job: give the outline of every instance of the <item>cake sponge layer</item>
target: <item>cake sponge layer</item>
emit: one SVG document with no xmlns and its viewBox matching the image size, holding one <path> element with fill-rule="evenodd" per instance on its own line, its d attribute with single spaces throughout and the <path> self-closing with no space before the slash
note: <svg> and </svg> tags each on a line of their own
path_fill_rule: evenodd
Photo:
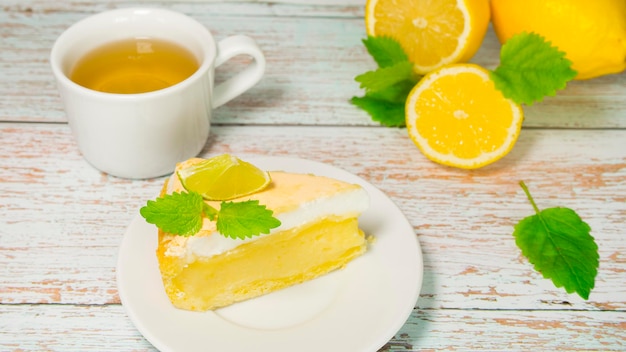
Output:
<svg viewBox="0 0 626 352">
<path fill-rule="evenodd" d="M 189 265 L 181 258 L 164 256 L 167 237 L 160 236 L 158 255 L 166 291 L 172 302 L 176 307 L 189 310 L 200 311 L 210 310 L 251 298 L 312 279 L 342 267 L 366 250 L 366 242 L 363 232 L 359 230 L 356 218 L 329 218 L 321 221 L 281 232 L 242 245 L 230 251 L 205 259 L 199 258 Z"/>
</svg>

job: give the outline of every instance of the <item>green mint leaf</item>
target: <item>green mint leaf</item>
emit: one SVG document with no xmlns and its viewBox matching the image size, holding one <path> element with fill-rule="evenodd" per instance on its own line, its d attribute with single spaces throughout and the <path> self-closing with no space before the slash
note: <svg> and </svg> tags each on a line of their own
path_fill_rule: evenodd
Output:
<svg viewBox="0 0 626 352">
<path fill-rule="evenodd" d="M 540 211 L 536 205 L 523 181 L 519 183 L 535 210 L 536 214 L 523 219 L 515 226 L 513 235 L 523 254 L 545 278 L 550 278 L 556 287 L 563 287 L 567 293 L 575 292 L 584 299 L 588 299 L 590 292 L 594 288 L 599 262 L 598 247 L 590 233 L 591 229 L 572 209 L 560 207 L 549 208 Z"/>
<path fill-rule="evenodd" d="M 243 239 L 263 234 L 268 234 L 272 228 L 280 226 L 281 222 L 272 216 L 273 212 L 265 207 L 264 205 L 260 205 L 258 200 L 251 200 L 242 202 L 222 202 L 217 218 L 217 230 L 224 236 L 236 239 Z"/>
<path fill-rule="evenodd" d="M 364 89 L 368 92 L 375 92 L 383 90 L 405 81 L 411 81 L 413 74 L 412 64 L 406 60 L 387 67 L 380 68 L 374 71 L 369 71 L 363 74 L 356 76 L 355 79 L 357 82 L 361 83 L 360 88 Z"/>
<path fill-rule="evenodd" d="M 496 87 L 502 92 L 504 96 L 518 103 L 532 105 L 535 101 L 540 101 L 546 96 L 554 96 L 557 90 L 565 88 L 567 82 L 575 77 L 577 72 L 571 68 L 571 61 L 565 58 L 565 54 L 545 40 L 541 35 L 523 32 L 513 36 L 501 47 L 500 56 L 500 65 L 490 73 Z"/>
<path fill-rule="evenodd" d="M 383 125 L 389 127 L 405 127 L 405 103 L 409 93 L 416 83 L 416 78 L 401 81 L 393 85 L 381 90 L 366 93 L 364 97 L 353 97 L 350 102 L 354 105 L 366 111 L 374 121 L 378 122 Z"/>
<path fill-rule="evenodd" d="M 380 68 L 394 65 L 401 62 L 408 61 L 408 57 L 398 42 L 390 37 L 377 37 L 369 36 L 362 41 L 368 52 L 373 58 Z"/>
<path fill-rule="evenodd" d="M 418 81 L 410 78 L 409 80 L 405 80 L 381 90 L 366 93 L 366 96 L 370 97 L 374 99 L 383 101 L 387 102 L 405 104 L 407 99 L 408 95 Z"/>
<path fill-rule="evenodd" d="M 360 88 L 365 89 L 365 95 L 361 97 L 353 97 L 350 102 L 368 113 L 372 120 L 389 127 L 405 127 L 405 102 L 410 91 L 421 78 L 413 72 L 413 65 L 409 62 L 408 57 L 398 42 L 390 37 L 375 37 L 369 36 L 363 42 L 367 49 L 379 66 L 377 70 L 367 72 L 355 77 L 356 81 L 360 83 Z"/>
<path fill-rule="evenodd" d="M 374 121 L 378 122 L 387 127 L 401 127 L 405 126 L 405 102 L 392 102 L 379 99 L 371 95 L 367 95 L 362 97 L 353 97 L 350 101 L 352 104 L 362 109 L 368 113 L 372 119 Z"/>
<path fill-rule="evenodd" d="M 147 205 L 140 209 L 140 214 L 147 222 L 155 225 L 163 231 L 168 233 L 185 236 L 190 236 L 196 234 L 200 229 L 202 225 L 202 217 L 205 204 L 201 195 L 194 192 L 189 193 L 185 192 L 180 193 L 176 192 L 156 199 L 147 201 Z"/>
</svg>

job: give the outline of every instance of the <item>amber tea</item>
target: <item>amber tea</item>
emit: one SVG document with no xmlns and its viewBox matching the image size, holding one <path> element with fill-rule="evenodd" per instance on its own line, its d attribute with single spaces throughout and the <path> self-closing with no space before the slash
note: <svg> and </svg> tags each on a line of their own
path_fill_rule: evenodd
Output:
<svg viewBox="0 0 626 352">
<path fill-rule="evenodd" d="M 89 52 L 76 63 L 70 75 L 70 79 L 79 85 L 101 92 L 124 94 L 143 93 L 159 90 L 177 84 L 192 75 L 199 67 L 198 60 L 189 50 L 174 43 L 160 39 L 150 38 L 132 38 L 105 44 Z"/>
</svg>

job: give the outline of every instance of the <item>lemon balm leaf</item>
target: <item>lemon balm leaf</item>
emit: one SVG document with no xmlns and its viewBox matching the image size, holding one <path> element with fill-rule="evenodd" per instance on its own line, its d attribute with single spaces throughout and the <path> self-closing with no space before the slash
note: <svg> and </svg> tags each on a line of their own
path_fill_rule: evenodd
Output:
<svg viewBox="0 0 626 352">
<path fill-rule="evenodd" d="M 373 121 L 379 122 L 381 124 L 388 127 L 403 127 L 405 124 L 405 104 L 400 102 L 393 102 L 379 99 L 376 97 L 371 95 L 367 95 L 362 97 L 354 97 L 350 100 L 352 104 L 364 110 L 369 114 Z"/>
<path fill-rule="evenodd" d="M 394 86 L 399 83 L 411 80 L 413 74 L 411 62 L 404 61 L 393 65 L 392 66 L 382 67 L 374 71 L 369 71 L 363 74 L 356 76 L 355 79 L 357 82 L 361 83 L 360 88 L 364 89 L 368 92 L 375 92 L 384 90 Z"/>
<path fill-rule="evenodd" d="M 366 90 L 366 94 L 362 97 L 353 97 L 350 102 L 354 105 L 366 111 L 374 121 L 388 127 L 405 127 L 405 102 L 409 93 L 418 81 L 413 74 L 409 63 L 405 62 L 386 68 L 382 68 L 376 71 L 371 71 L 355 78 L 363 84 L 360 86 Z"/>
<path fill-rule="evenodd" d="M 360 97 L 353 97 L 350 102 L 368 113 L 372 120 L 389 127 L 405 127 L 405 102 L 409 93 L 421 77 L 413 72 L 413 65 L 399 43 L 394 39 L 387 37 L 375 37 L 369 36 L 363 42 L 370 54 L 378 64 L 378 69 L 366 72 L 355 77 L 355 81 L 360 82 L 360 88 L 365 89 L 365 95 Z"/>
<path fill-rule="evenodd" d="M 570 208 L 556 207 L 539 210 L 523 181 L 519 183 L 526 194 L 535 211 L 535 215 L 529 216 L 521 220 L 514 228 L 513 236 L 522 253 L 545 278 L 551 279 L 555 287 L 563 287 L 567 293 L 575 292 L 584 299 L 588 299 L 590 292 L 594 288 L 599 262 L 598 247 L 590 233 L 591 229 L 589 225 L 583 221 L 577 213 Z"/>
<path fill-rule="evenodd" d="M 519 104 L 531 105 L 535 102 L 540 101 L 546 96 L 554 96 L 557 90 L 565 88 L 567 82 L 574 78 L 577 72 L 571 68 L 572 62 L 565 58 L 565 53 L 553 46 L 541 36 L 537 34 L 524 32 L 515 35 L 505 42 L 500 51 L 500 65 L 491 73 L 491 77 L 498 89 L 508 98 Z"/>
<path fill-rule="evenodd" d="M 593 289 L 598 263 L 597 247 L 589 234 L 590 228 L 574 211 L 568 208 L 555 207 L 546 209 L 535 215 L 525 218 L 516 225 L 514 235 L 518 246 L 533 265 L 535 269 L 546 278 L 551 279 L 556 287 L 563 287 L 568 293 L 577 292 L 583 299 L 588 299 L 591 289 Z"/>
<path fill-rule="evenodd" d="M 202 196 L 196 192 L 176 192 L 158 198 L 154 200 L 149 200 L 146 205 L 140 209 L 140 213 L 148 223 L 154 224 L 164 232 L 176 235 L 191 236 L 199 232 L 202 226 L 204 216 L 216 222 L 217 229 L 223 236 L 242 239 L 268 233 L 273 228 L 280 226 L 280 221 L 272 216 L 273 212 L 255 200 L 239 202 L 222 202 L 220 210 L 215 209 L 204 201 Z"/>
<path fill-rule="evenodd" d="M 405 105 L 408 95 L 417 82 L 417 80 L 404 80 L 386 88 L 381 90 L 367 92 L 366 96 L 376 100 L 393 103 L 399 103 Z"/>
<path fill-rule="evenodd" d="M 362 41 L 368 52 L 376 62 L 380 68 L 396 65 L 395 64 L 409 61 L 407 55 L 399 43 L 399 42 L 389 37 L 383 37 L 385 36 L 377 37 L 369 36 Z"/>
<path fill-rule="evenodd" d="M 182 193 L 175 192 L 156 199 L 147 201 L 147 205 L 140 209 L 140 214 L 144 217 L 147 222 L 155 225 L 163 231 L 169 233 L 184 236 L 190 236 L 196 234 L 200 229 L 202 225 L 202 220 L 205 204 L 201 195 L 194 192 L 180 192 Z"/>
<path fill-rule="evenodd" d="M 282 223 L 271 215 L 274 213 L 263 205 L 260 205 L 258 200 L 250 200 L 241 202 L 222 202 L 220 208 L 217 218 L 217 230 L 223 235 L 235 239 L 243 239 L 263 234 L 268 234 L 271 229 L 278 227 Z"/>
</svg>

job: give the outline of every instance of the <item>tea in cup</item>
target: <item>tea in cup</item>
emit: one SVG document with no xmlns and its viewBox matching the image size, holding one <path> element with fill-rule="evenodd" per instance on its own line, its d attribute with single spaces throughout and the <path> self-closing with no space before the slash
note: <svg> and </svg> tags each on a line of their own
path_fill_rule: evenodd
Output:
<svg viewBox="0 0 626 352">
<path fill-rule="evenodd" d="M 212 110 L 222 105 L 248 90 L 261 80 L 265 69 L 265 58 L 255 41 L 248 36 L 235 35 L 216 42 L 208 29 L 190 17 L 170 10 L 153 8 L 127 8 L 108 11 L 84 19 L 69 27 L 56 41 L 52 49 L 50 60 L 70 127 L 84 158 L 97 169 L 115 176 L 127 178 L 151 178 L 171 173 L 178 162 L 197 155 L 205 145 L 209 133 Z M 249 55 L 254 59 L 247 67 L 222 83 L 214 84 L 215 68 L 237 55 Z"/>
<path fill-rule="evenodd" d="M 97 91 L 121 94 L 131 94 L 144 93 L 163 89 L 181 82 L 191 76 L 199 67 L 198 60 L 189 50 L 175 43 L 156 38 L 144 37 L 130 38 L 105 44 L 91 51 L 79 59 L 70 73 L 70 79 L 81 86 Z"/>
</svg>

